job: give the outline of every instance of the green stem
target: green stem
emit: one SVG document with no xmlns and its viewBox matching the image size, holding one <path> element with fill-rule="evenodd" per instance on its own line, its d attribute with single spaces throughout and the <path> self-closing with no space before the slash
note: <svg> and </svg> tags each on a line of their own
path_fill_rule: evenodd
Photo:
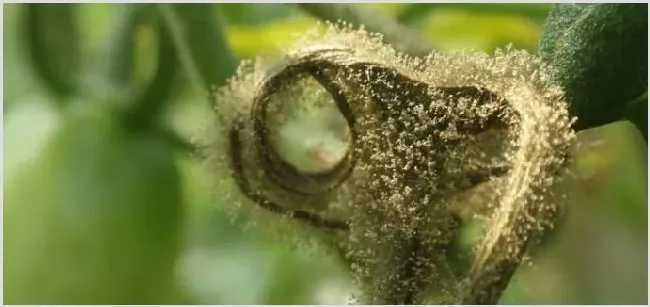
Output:
<svg viewBox="0 0 650 307">
<path fill-rule="evenodd" d="M 168 29 L 161 17 L 157 19 L 156 26 L 158 39 L 157 54 L 157 70 L 152 80 L 149 85 L 128 111 L 127 120 L 130 125 L 140 127 L 148 126 L 156 120 L 171 100 L 174 88 L 178 80 L 178 56 Z"/>
<path fill-rule="evenodd" d="M 160 8 L 178 52 L 180 59 L 193 81 L 200 85 L 203 90 L 208 92 L 219 86 L 224 85 L 226 80 L 235 73 L 237 61 L 226 42 L 215 10 L 218 6 L 206 4 L 160 4 Z M 217 103 L 211 98 L 211 103 Z"/>
<path fill-rule="evenodd" d="M 103 69 L 112 90 L 123 92 L 130 92 L 132 86 L 131 83 L 133 75 L 134 65 L 135 36 L 137 28 L 145 22 L 145 18 L 149 10 L 149 5 L 137 5 L 129 4 L 118 6 L 117 19 L 112 33 L 107 44 L 105 54 L 106 58 Z"/>
</svg>

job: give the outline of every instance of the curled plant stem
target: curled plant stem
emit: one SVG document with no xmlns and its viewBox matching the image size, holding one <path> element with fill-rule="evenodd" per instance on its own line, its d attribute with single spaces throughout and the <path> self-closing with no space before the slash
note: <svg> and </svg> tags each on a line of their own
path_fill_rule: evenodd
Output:
<svg viewBox="0 0 650 307">
<path fill-rule="evenodd" d="M 358 26 L 364 26 L 369 32 L 382 33 L 385 41 L 393 45 L 397 48 L 413 56 L 424 56 L 432 52 L 434 48 L 415 32 L 392 19 L 370 10 L 366 9 L 359 4 L 312 3 L 300 3 L 299 6 L 305 11 L 318 18 L 332 22 L 345 21 Z"/>
<path fill-rule="evenodd" d="M 345 157 L 329 170 L 324 172 L 305 174 L 290 164 L 283 161 L 273 148 L 268 137 L 269 131 L 274 129 L 267 124 L 268 103 L 271 96 L 285 84 L 294 81 L 300 77 L 301 72 L 305 72 L 315 78 L 319 83 L 325 87 L 333 98 L 339 110 L 347 120 L 352 136 L 351 146 L 354 146 L 356 138 L 355 125 L 355 116 L 351 113 L 349 101 L 342 93 L 340 88 L 336 82 L 331 81 L 321 68 L 328 65 L 324 63 L 312 63 L 308 61 L 297 65 L 290 65 L 270 76 L 256 96 L 253 107 L 254 111 L 254 130 L 256 137 L 255 145 L 261 157 L 260 166 L 279 186 L 294 193 L 305 194 L 316 194 L 330 190 L 341 184 L 349 175 L 353 167 L 354 162 L 353 151 L 348 151 Z"/>
<path fill-rule="evenodd" d="M 265 170 L 265 175 L 271 178 L 277 186 L 294 193 L 314 194 L 319 193 L 319 186 L 326 186 L 326 190 L 332 189 L 347 179 L 355 163 L 354 148 L 350 148 L 347 155 L 329 170 L 321 173 L 303 173 L 279 157 L 270 144 L 267 135 L 272 128 L 267 126 L 266 117 L 266 107 L 271 95 L 283 85 L 295 80 L 304 72 L 315 78 L 328 92 L 334 100 L 339 110 L 347 120 L 352 135 L 350 147 L 355 147 L 358 132 L 355 124 L 360 114 L 355 114 L 351 109 L 349 100 L 343 93 L 341 85 L 327 77 L 325 71 L 343 69 L 343 65 L 327 60 L 311 60 L 314 55 L 310 54 L 295 63 L 285 66 L 266 78 L 265 82 L 259 88 L 253 106 L 253 116 L 255 140 L 255 149 L 258 153 L 259 168 Z M 327 228 L 344 229 L 347 222 L 325 221 L 306 213 L 292 212 L 277 205 L 252 192 L 244 177 L 239 131 L 243 129 L 243 118 L 237 117 L 231 124 L 229 137 L 231 165 L 240 189 L 260 207 L 276 213 L 287 214 L 316 226 L 323 226 Z M 347 67 L 357 71 L 371 70 L 378 73 L 392 76 L 391 83 L 399 84 L 405 88 L 413 88 L 410 99 L 420 99 L 427 96 L 427 91 L 432 90 L 425 84 L 412 80 L 385 67 L 364 63 L 354 63 Z M 475 119 L 458 123 L 458 129 L 468 134 L 476 134 L 489 129 L 502 127 L 503 123 L 500 112 L 496 112 L 483 119 Z M 458 97 L 473 97 L 485 102 L 499 99 L 487 90 L 470 87 L 441 87 L 436 89 L 446 95 Z M 468 189 L 490 179 L 493 176 L 505 175 L 506 169 L 495 169 L 486 174 L 472 174 L 467 179 L 469 185 L 461 188 Z M 376 101 L 378 114 L 383 117 L 390 116 L 389 105 L 380 99 Z M 443 121 L 441 127 L 449 124 Z M 322 53 L 327 54 L 330 50 L 326 50 Z M 379 89 L 385 93 L 387 89 Z"/>
<path fill-rule="evenodd" d="M 497 52 L 493 58 L 483 53 L 438 54 L 422 59 L 409 57 L 384 44 L 379 36 L 344 25 L 332 25 L 326 35 L 300 41 L 277 63 L 270 65 L 263 60 L 247 63 L 219 94 L 225 104 L 223 112 L 230 129 L 219 138 L 227 142 L 208 140 L 207 148 L 226 151 L 213 156 L 216 162 L 228 157 L 233 178 L 241 193 L 258 207 L 320 228 L 342 230 L 337 237 L 351 262 L 350 268 L 359 282 L 366 303 L 412 304 L 427 301 L 425 289 L 439 287 L 441 299 L 464 303 L 497 303 L 522 259 L 531 240 L 551 220 L 545 218 L 556 206 L 542 201 L 550 190 L 573 138 L 568 113 L 559 88 L 540 76 L 545 68 L 538 58 L 524 51 Z M 308 79 L 315 79 L 328 92 L 341 115 L 346 119 L 351 136 L 346 154 L 328 169 L 315 172 L 301 170 L 276 152 L 271 141 L 272 133 L 280 129 L 269 116 L 285 117 L 287 103 L 304 96 Z M 453 271 L 446 252 L 453 244 L 462 222 L 453 209 L 466 190 L 489 182 L 489 192 L 474 194 L 494 212 L 468 274 Z M 313 203 L 319 205 L 302 211 Z"/>
<path fill-rule="evenodd" d="M 507 102 L 488 90 L 471 86 L 430 88 L 428 84 L 417 81 L 381 65 L 359 62 L 342 65 L 335 60 L 342 51 L 322 50 L 310 54 L 306 54 L 281 68 L 276 67 L 273 71 L 257 89 L 252 107 L 252 118 L 255 126 L 254 135 L 257 166 L 280 188 L 286 189 L 293 193 L 319 193 L 318 187 L 303 187 L 303 183 L 327 185 L 334 181 L 338 184 L 349 175 L 348 171 L 339 172 L 354 165 L 354 156 L 349 155 L 330 170 L 318 175 L 302 173 L 275 154 L 271 145 L 266 141 L 266 135 L 272 128 L 267 126 L 265 110 L 271 95 L 282 86 L 295 80 L 305 73 L 314 78 L 329 92 L 343 116 L 347 119 L 352 136 L 351 147 L 360 146 L 355 141 L 358 127 L 354 126 L 361 115 L 351 110 L 350 100 L 341 89 L 340 80 L 333 80 L 327 77 L 328 72 L 348 70 L 368 73 L 369 80 L 383 79 L 391 85 L 385 88 L 379 85 L 370 85 L 379 93 L 374 97 L 377 115 L 381 118 L 395 116 L 394 112 L 399 112 L 399 106 L 394 110 L 383 95 L 390 95 L 390 88 L 398 86 L 408 93 L 408 101 L 423 101 L 431 98 L 427 94 L 432 90 L 440 92 L 444 97 L 471 98 L 484 103 L 499 101 L 502 107 L 489 114 L 478 117 L 471 117 L 457 122 L 457 129 L 468 135 L 474 135 L 490 129 L 502 129 L 506 127 L 508 112 Z M 380 302 L 394 304 L 412 304 L 418 301 L 425 284 L 416 275 L 428 270 L 426 262 L 415 261 L 416 258 L 427 259 L 429 250 L 419 237 L 406 239 L 399 252 L 396 270 L 383 284 L 395 286 L 382 291 Z M 324 219 L 313 213 L 289 209 L 265 198 L 251 187 L 245 177 L 242 146 L 239 134 L 247 117 L 239 116 L 232 121 L 229 139 L 231 166 L 235 180 L 241 192 L 260 208 L 296 219 L 316 227 L 339 230 L 349 230 L 349 221 L 336 221 Z M 495 177 L 505 176 L 508 172 L 508 167 L 497 167 L 484 173 L 473 173 L 463 180 L 464 185 L 459 184 L 456 188 L 462 190 L 470 189 Z M 492 280 L 485 282 L 482 274 L 469 287 L 482 295 L 487 287 L 493 287 Z M 515 263 L 496 273 L 506 284 L 519 263 Z M 462 301 L 483 302 L 499 299 L 501 292 L 496 291 L 494 295 L 487 298 L 479 297 L 474 299 L 474 291 Z M 439 129 L 443 129 L 450 123 L 441 120 Z M 414 216 L 426 213 L 414 212 Z M 348 151 L 355 152 L 353 147 Z M 405 284 L 411 285 L 399 288 Z M 434 112 L 430 116 L 437 116 Z"/>
<path fill-rule="evenodd" d="M 229 144 L 231 168 L 233 171 L 233 175 L 241 192 L 253 201 L 259 207 L 268 211 L 287 216 L 304 222 L 316 227 L 322 227 L 335 230 L 348 230 L 348 224 L 343 221 L 333 221 L 324 219 L 317 215 L 309 212 L 304 211 L 287 209 L 267 199 L 252 189 L 245 178 L 242 159 L 241 143 L 239 135 L 241 128 L 242 121 L 236 118 L 230 130 L 229 137 Z"/>
</svg>

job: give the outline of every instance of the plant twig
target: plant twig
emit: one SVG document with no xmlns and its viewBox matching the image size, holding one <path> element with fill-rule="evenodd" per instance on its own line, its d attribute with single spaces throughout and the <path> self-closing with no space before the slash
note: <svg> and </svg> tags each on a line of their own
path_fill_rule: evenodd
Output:
<svg viewBox="0 0 650 307">
<path fill-rule="evenodd" d="M 202 86 L 204 90 L 210 91 L 213 87 L 223 85 L 228 77 L 234 74 L 237 66 L 237 61 L 226 42 L 219 22 L 214 11 L 216 7 L 212 5 L 198 4 L 159 4 L 162 14 L 166 21 L 175 44 L 181 61 L 193 80 Z"/>
<path fill-rule="evenodd" d="M 304 10 L 315 17 L 332 22 L 343 21 L 349 22 L 357 26 L 364 26 L 366 30 L 382 34 L 386 42 L 407 53 L 414 56 L 424 56 L 432 52 L 434 48 L 415 32 L 401 25 L 394 20 L 378 13 L 367 9 L 358 4 L 309 3 L 297 4 Z"/>
<path fill-rule="evenodd" d="M 116 8 L 119 12 L 112 32 L 104 50 L 105 61 L 101 64 L 112 91 L 117 91 L 128 92 L 132 91 L 132 81 L 134 66 L 134 60 L 135 38 L 137 28 L 145 23 L 148 9 L 148 5 L 121 5 Z"/>
<path fill-rule="evenodd" d="M 237 65 L 237 58 L 231 51 L 224 37 L 220 23 L 214 11 L 218 6 L 201 4 L 159 4 L 159 8 L 176 49 L 179 60 L 184 67 L 192 82 L 203 90 L 210 104 L 214 106 L 217 102 L 210 93 L 214 87 L 222 86 L 230 76 L 234 75 Z M 194 154 L 201 154 L 192 146 L 180 146 L 189 150 Z M 177 143 L 182 145 L 186 143 L 180 141 Z"/>
</svg>

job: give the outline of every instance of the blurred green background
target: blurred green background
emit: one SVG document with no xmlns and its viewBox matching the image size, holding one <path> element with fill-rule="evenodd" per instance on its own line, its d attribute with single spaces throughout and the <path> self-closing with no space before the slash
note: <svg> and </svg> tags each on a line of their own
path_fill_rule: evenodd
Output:
<svg viewBox="0 0 650 307">
<path fill-rule="evenodd" d="M 206 187 L 202 167 L 173 140 L 195 137 L 205 123 L 205 112 L 212 112 L 202 89 L 183 66 L 165 72 L 177 79 L 174 86 L 152 86 L 162 36 L 151 23 L 138 24 L 124 39 L 119 33 L 134 15 L 134 5 L 114 4 L 75 4 L 76 31 L 57 37 L 57 28 L 68 17 L 54 13 L 43 18 L 52 22 L 43 34 L 62 46 L 60 50 L 38 49 L 35 55 L 50 59 L 66 58 L 65 67 L 78 66 L 79 86 L 71 96 L 51 91 L 32 65 L 35 52 L 25 47 L 30 35 L 26 4 L 7 4 L 3 5 L 4 63 L 4 298 L 6 303 L 142 303 L 233 304 L 346 304 L 352 291 L 344 268 L 331 259 L 285 246 L 261 230 L 244 231 L 239 223 L 233 223 Z M 567 213 L 551 238 L 533 253 L 533 261 L 519 269 L 501 302 L 519 304 L 648 304 L 647 145 L 636 129 L 624 121 L 580 133 L 582 145 L 572 170 L 582 179 L 567 185 L 569 193 Z M 508 44 L 535 52 L 549 4 L 367 4 L 365 8 L 400 21 L 442 51 L 463 48 L 481 49 L 490 52 Z M 209 34 L 224 41 L 238 59 L 254 58 L 257 54 L 276 52 L 277 46 L 314 27 L 318 20 L 292 4 L 222 4 L 206 6 L 224 31 Z M 150 101 L 145 88 L 165 96 L 165 106 L 148 108 L 138 117 L 124 116 L 123 110 L 133 110 L 134 101 Z M 231 58 L 216 53 L 210 58 L 222 75 L 232 73 Z M 121 59 L 131 59 L 127 78 L 114 78 Z M 145 20 L 158 8 L 141 6 Z M 124 53 L 114 52 L 123 45 L 130 46 Z"/>
</svg>

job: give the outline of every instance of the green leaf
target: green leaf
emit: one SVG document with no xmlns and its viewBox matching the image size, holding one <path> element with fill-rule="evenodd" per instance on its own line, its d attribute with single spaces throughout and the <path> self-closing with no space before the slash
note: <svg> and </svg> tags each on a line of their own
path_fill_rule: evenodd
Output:
<svg viewBox="0 0 650 307">
<path fill-rule="evenodd" d="M 619 121 L 607 125 L 582 131 L 578 135 L 578 140 L 582 145 L 576 156 L 575 168 L 574 172 L 585 179 L 581 183 L 583 192 L 591 198 L 592 206 L 598 205 L 609 210 L 608 216 L 618 218 L 624 221 L 626 226 L 646 239 L 648 223 L 647 172 L 647 161 L 648 153 L 647 146 L 640 134 L 629 121 Z"/>
<path fill-rule="evenodd" d="M 647 62 L 648 46 L 647 4 L 559 4 L 554 9 L 547 20 L 540 44 L 540 56 L 554 67 L 554 77 L 566 92 L 566 97 L 570 105 L 570 112 L 579 117 L 575 128 L 580 130 L 602 125 L 624 118 L 632 120 L 647 138 L 647 100 L 648 66 Z"/>
<path fill-rule="evenodd" d="M 540 38 L 541 26 L 537 23 L 530 19 L 512 14 L 505 14 L 485 13 L 481 11 L 457 9 L 452 6 L 443 6 L 427 15 L 412 26 L 421 30 L 429 41 L 434 42 L 440 50 L 451 51 L 462 49 L 480 49 L 491 53 L 498 47 L 502 48 L 512 43 L 514 47 L 532 51 L 536 50 Z"/>
<path fill-rule="evenodd" d="M 66 113 L 36 159 L 17 170 L 6 185 L 4 237 L 5 302 L 11 304 L 162 304 L 175 302 L 174 269 L 179 247 L 179 222 L 182 217 L 179 177 L 172 148 L 155 134 L 146 132 L 130 133 L 121 127 L 112 112 L 108 111 L 105 104 L 97 104 L 81 101 Z"/>
<path fill-rule="evenodd" d="M 309 17 L 301 17 L 276 21 L 272 23 L 268 23 L 263 26 L 237 25 L 229 25 L 225 30 L 225 34 L 232 49 L 240 58 L 247 59 L 253 59 L 262 52 L 267 53 L 277 53 L 279 50 L 278 46 L 293 43 L 296 38 L 296 34 L 305 33 L 315 28 L 319 22 L 316 18 Z"/>
<path fill-rule="evenodd" d="M 231 52 L 225 40 L 218 16 L 215 11 L 220 6 L 212 4 L 161 4 L 160 6 L 175 43 L 180 59 L 193 78 L 206 90 L 210 90 L 214 87 L 223 85 L 227 79 L 233 75 L 237 66 L 237 60 Z"/>
<path fill-rule="evenodd" d="M 483 14 L 506 15 L 510 15 L 524 17 L 528 18 L 537 22 L 543 22 L 549 12 L 550 8 L 550 4 L 519 4 L 471 3 L 464 4 L 460 3 L 418 3 L 408 5 L 407 8 L 401 10 L 398 15 L 398 20 L 406 24 L 411 24 L 417 21 L 439 9 L 446 8 L 451 8 L 468 12 L 475 12 Z"/>
<path fill-rule="evenodd" d="M 265 25 L 269 23 L 302 15 L 302 13 L 297 7 L 280 3 L 222 3 L 220 7 L 224 21 L 230 25 Z"/>
<path fill-rule="evenodd" d="M 81 62 L 80 57 L 77 22 L 77 11 L 78 5 L 72 4 L 30 4 L 25 7 L 24 26 L 25 47 L 32 61 L 34 69 L 53 93 L 61 98 L 69 97 L 77 91 L 77 80 Z"/>
</svg>

